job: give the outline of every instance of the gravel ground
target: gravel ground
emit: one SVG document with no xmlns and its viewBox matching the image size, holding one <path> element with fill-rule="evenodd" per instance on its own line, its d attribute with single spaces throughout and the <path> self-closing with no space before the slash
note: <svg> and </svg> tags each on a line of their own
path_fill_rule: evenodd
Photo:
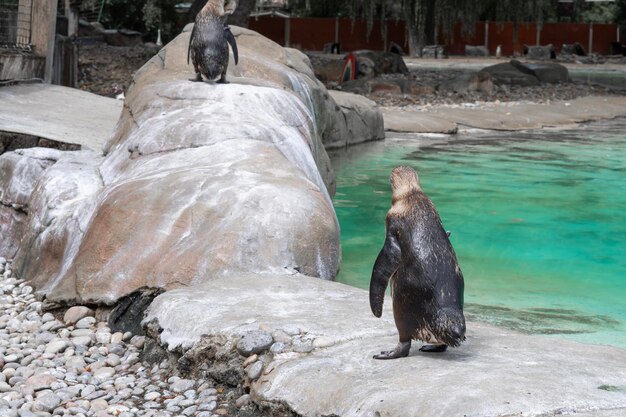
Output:
<svg viewBox="0 0 626 417">
<path fill-rule="evenodd" d="M 181 378 L 173 372 L 167 361 L 154 365 L 142 362 L 141 355 L 145 338 L 128 333 L 112 332 L 106 322 L 96 320 L 93 309 L 78 306 L 57 314 L 42 311 L 42 302 L 37 300 L 29 283 L 14 276 L 10 261 L 0 257 L 0 307 L 3 311 L 0 319 L 0 417 L 37 417 L 60 416 L 95 417 L 131 417 L 138 416 L 169 417 L 256 416 L 261 415 L 242 388 L 223 386 L 212 380 L 193 380 Z"/>
<path fill-rule="evenodd" d="M 555 101 L 571 100 L 580 97 L 595 95 L 626 95 L 626 91 L 607 88 L 605 87 L 574 82 L 562 84 L 545 84 L 533 87 L 507 86 L 496 86 L 493 94 L 479 92 L 459 93 L 447 92 L 443 93 L 436 90 L 434 94 L 419 96 L 384 94 L 367 96 L 379 105 L 389 107 L 454 105 L 466 103 L 481 104 L 492 102 L 521 102 L 548 103 Z M 409 77 L 416 80 L 423 85 L 436 86 L 459 76 L 464 71 L 454 70 L 437 71 L 419 70 L 410 72 Z M 381 75 L 382 79 L 390 80 L 403 78 L 403 75 Z"/>
</svg>

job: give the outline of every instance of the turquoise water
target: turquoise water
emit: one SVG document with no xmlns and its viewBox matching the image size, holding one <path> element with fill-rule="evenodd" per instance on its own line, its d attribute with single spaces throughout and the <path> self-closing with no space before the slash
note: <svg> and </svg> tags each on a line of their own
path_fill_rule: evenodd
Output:
<svg viewBox="0 0 626 417">
<path fill-rule="evenodd" d="M 607 344 L 626 348 L 626 119 L 584 126 L 570 131 L 558 130 L 523 133 L 464 133 L 451 138 L 396 136 L 382 142 L 358 146 L 330 154 L 337 177 L 336 211 L 341 225 L 343 259 L 337 281 L 368 289 L 372 266 L 385 238 L 384 220 L 391 198 L 388 178 L 392 168 L 401 164 L 412 166 L 419 174 L 423 188 L 436 205 L 446 229 L 452 232 L 451 239 L 465 278 L 466 314 L 472 319 L 484 321 L 529 333 L 554 335 L 589 343 Z"/>
</svg>

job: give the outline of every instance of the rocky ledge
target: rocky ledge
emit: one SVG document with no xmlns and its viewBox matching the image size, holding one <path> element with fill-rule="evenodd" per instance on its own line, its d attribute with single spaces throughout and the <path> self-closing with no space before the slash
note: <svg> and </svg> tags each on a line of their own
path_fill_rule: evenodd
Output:
<svg viewBox="0 0 626 417">
<path fill-rule="evenodd" d="M 154 299 L 143 322 L 149 326 L 148 336 L 158 341 L 176 361 L 179 371 L 197 378 L 211 377 L 241 384 L 249 390 L 251 400 L 261 408 L 304 416 L 472 416 L 489 417 L 518 415 L 529 416 L 550 416 L 574 413 L 578 416 L 617 416 L 626 414 L 626 350 L 516 333 L 484 324 L 469 322 L 466 343 L 439 356 L 421 353 L 417 343 L 408 358 L 390 361 L 374 361 L 371 356 L 398 343 L 391 311 L 391 300 L 387 298 L 384 316 L 377 320 L 369 310 L 367 292 L 341 284 L 300 276 L 235 274 L 199 286 L 167 292 Z"/>
</svg>

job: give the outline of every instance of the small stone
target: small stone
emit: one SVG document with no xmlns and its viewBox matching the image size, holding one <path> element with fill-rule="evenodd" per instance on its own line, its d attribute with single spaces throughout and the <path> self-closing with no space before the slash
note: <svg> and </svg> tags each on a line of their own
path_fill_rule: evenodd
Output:
<svg viewBox="0 0 626 417">
<path fill-rule="evenodd" d="M 263 367 L 263 363 L 260 361 L 258 361 L 253 364 L 250 367 L 247 372 L 247 374 L 250 379 L 250 380 L 254 380 L 258 379 L 261 374 Z"/>
<path fill-rule="evenodd" d="M 89 316 L 83 318 L 76 322 L 75 327 L 78 329 L 89 329 L 95 325 L 96 321 L 97 320 L 93 317 Z"/>
<path fill-rule="evenodd" d="M 0 382 L 0 392 L 7 392 L 11 391 L 11 387 L 8 383 L 4 382 Z"/>
<path fill-rule="evenodd" d="M 68 343 L 66 341 L 62 340 L 57 340 L 50 342 L 45 349 L 45 352 L 54 354 L 62 352 L 68 347 Z"/>
<path fill-rule="evenodd" d="M 283 352 L 285 348 L 285 344 L 281 342 L 275 342 L 270 348 L 270 352 L 276 354 L 282 353 Z"/>
<path fill-rule="evenodd" d="M 194 384 L 195 384 L 194 381 L 186 379 L 181 379 L 172 383 L 170 387 L 173 392 L 180 393 L 184 392 L 193 388 Z"/>
<path fill-rule="evenodd" d="M 115 369 L 110 367 L 102 367 L 94 372 L 94 377 L 101 381 L 111 378 L 115 373 Z"/>
<path fill-rule="evenodd" d="M 301 332 L 301 330 L 299 326 L 295 325 L 286 325 L 282 327 L 282 330 L 287 334 L 291 336 L 295 336 L 300 334 Z"/>
<path fill-rule="evenodd" d="M 99 344 L 107 344 L 111 342 L 111 333 L 107 331 L 97 331 L 95 334 L 96 342 Z"/>
<path fill-rule="evenodd" d="M 228 414 L 228 412 L 227 410 L 223 408 L 218 408 L 220 409 L 215 410 L 215 414 L 219 415 L 224 416 Z"/>
<path fill-rule="evenodd" d="M 249 356 L 256 353 L 257 354 L 269 349 L 273 342 L 272 336 L 265 332 L 257 331 L 253 331 L 244 335 L 241 340 L 237 344 L 237 349 L 239 353 L 243 356 Z"/>
<path fill-rule="evenodd" d="M 92 337 L 90 336 L 83 336 L 79 337 L 73 337 L 71 340 L 75 347 L 80 347 L 85 349 L 91 345 L 92 343 Z"/>
<path fill-rule="evenodd" d="M 235 403 L 236 407 L 239 408 L 240 408 L 249 404 L 250 404 L 250 396 L 249 394 L 245 394 L 237 399 Z"/>
<path fill-rule="evenodd" d="M 113 344 L 118 344 L 122 342 L 123 340 L 123 334 L 120 332 L 116 332 L 111 335 L 111 339 L 110 343 Z"/>
<path fill-rule="evenodd" d="M 160 397 L 161 395 L 160 393 L 156 391 L 151 391 L 153 392 L 149 392 L 143 396 L 144 400 L 149 401 L 153 401 Z"/>
<path fill-rule="evenodd" d="M 133 336 L 130 340 L 130 344 L 138 348 L 139 349 L 143 349 L 143 348 L 145 341 L 145 337 L 143 336 Z"/>
<path fill-rule="evenodd" d="M 182 414 L 186 416 L 191 416 L 195 414 L 197 410 L 197 406 L 189 406 L 182 411 Z"/>
<path fill-rule="evenodd" d="M 65 314 L 63 320 L 66 325 L 72 325 L 76 323 L 80 320 L 86 317 L 93 317 L 96 313 L 91 309 L 84 306 L 75 306 L 68 309 Z"/>
<path fill-rule="evenodd" d="M 109 406 L 107 401 L 101 398 L 99 398 L 91 401 L 90 402 L 90 410 L 95 411 L 97 411 L 106 410 Z"/>
<path fill-rule="evenodd" d="M 302 353 L 308 353 L 312 351 L 314 349 L 313 344 L 310 340 L 294 340 L 292 344 L 294 353 L 295 352 Z"/>
<path fill-rule="evenodd" d="M 17 354 L 11 354 L 4 357 L 5 364 L 6 363 L 18 362 L 20 359 Z"/>
<path fill-rule="evenodd" d="M 37 398 L 34 403 L 32 409 L 34 411 L 42 411 L 49 412 L 58 407 L 61 402 L 61 398 L 57 395 L 51 392 L 42 395 Z"/>
<path fill-rule="evenodd" d="M 41 319 L 42 323 L 46 323 L 52 321 L 56 320 L 55 319 L 54 315 L 50 313 L 45 313 L 42 317 Z"/>
<path fill-rule="evenodd" d="M 281 330 L 279 330 L 272 333 L 273 338 L 276 342 L 280 342 L 286 344 L 292 343 L 291 342 L 291 338 L 288 334 Z"/>
<path fill-rule="evenodd" d="M 332 339 L 328 337 L 319 337 L 314 340 L 313 345 L 316 348 L 325 348 L 334 345 L 334 343 Z"/>
<path fill-rule="evenodd" d="M 57 378 L 51 375 L 46 373 L 41 374 L 33 375 L 26 380 L 25 384 L 30 387 L 35 391 L 39 391 L 44 389 L 48 389 L 53 383 L 57 382 Z"/>
<path fill-rule="evenodd" d="M 258 359 L 258 355 L 256 354 L 254 354 L 250 356 L 243 362 L 243 367 L 246 368 L 246 367 L 254 362 Z"/>
</svg>

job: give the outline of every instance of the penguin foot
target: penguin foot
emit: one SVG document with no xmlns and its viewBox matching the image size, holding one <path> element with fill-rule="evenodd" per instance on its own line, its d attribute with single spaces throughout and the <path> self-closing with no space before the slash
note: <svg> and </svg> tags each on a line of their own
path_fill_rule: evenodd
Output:
<svg viewBox="0 0 626 417">
<path fill-rule="evenodd" d="M 402 342 L 398 343 L 398 344 L 394 350 L 387 351 L 383 351 L 379 354 L 373 356 L 374 359 L 378 359 L 383 360 L 399 358 L 403 357 L 407 357 L 409 353 L 411 345 L 411 341 L 406 342 Z"/>
<path fill-rule="evenodd" d="M 422 352 L 431 353 L 438 353 L 445 352 L 447 349 L 447 345 L 443 344 L 441 345 L 426 345 L 422 346 L 419 350 Z"/>
<path fill-rule="evenodd" d="M 203 82 L 202 77 L 200 73 L 197 73 L 196 76 L 196 78 L 189 79 L 189 81 L 196 82 Z"/>
<path fill-rule="evenodd" d="M 216 83 L 221 84 L 229 84 L 229 83 L 226 79 L 226 75 L 224 74 L 222 74 L 220 78 Z"/>
</svg>

